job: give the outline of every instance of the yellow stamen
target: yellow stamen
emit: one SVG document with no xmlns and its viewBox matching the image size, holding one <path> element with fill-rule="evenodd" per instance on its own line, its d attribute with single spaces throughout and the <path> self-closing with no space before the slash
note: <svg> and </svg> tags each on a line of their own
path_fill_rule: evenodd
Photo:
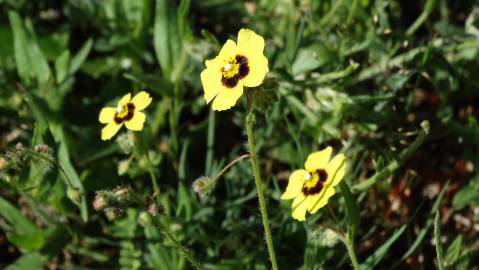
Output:
<svg viewBox="0 0 479 270">
<path fill-rule="evenodd" d="M 226 62 L 226 63 L 221 70 L 223 77 L 228 78 L 234 77 L 235 75 L 239 73 L 239 71 L 240 65 L 237 63 L 235 58 L 233 58 Z"/>
</svg>

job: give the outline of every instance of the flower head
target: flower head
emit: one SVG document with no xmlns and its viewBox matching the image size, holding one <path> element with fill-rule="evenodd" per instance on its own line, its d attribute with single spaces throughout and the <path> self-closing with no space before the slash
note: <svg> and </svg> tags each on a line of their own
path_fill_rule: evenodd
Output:
<svg viewBox="0 0 479 270">
<path fill-rule="evenodd" d="M 100 123 L 107 124 L 102 130 L 101 139 L 104 140 L 108 140 L 112 138 L 125 123 L 126 128 L 134 131 L 138 131 L 142 130 L 146 118 L 145 114 L 140 111 L 146 108 L 151 103 L 152 99 L 148 93 L 141 91 L 132 98 L 130 93 L 123 96 L 118 103 L 117 108 L 110 107 L 106 107 L 101 110 L 99 117 Z"/>
<path fill-rule="evenodd" d="M 281 198 L 284 200 L 294 199 L 292 206 L 292 217 L 300 221 L 305 221 L 305 216 L 307 211 L 312 214 L 316 213 L 319 209 L 326 205 L 330 197 L 335 194 L 334 188 L 343 178 L 345 171 L 345 156 L 341 154 L 336 155 L 331 161 L 330 158 L 332 151 L 332 147 L 328 147 L 323 150 L 310 154 L 307 159 L 304 165 L 305 169 L 296 170 L 290 175 L 288 185 Z"/>
<path fill-rule="evenodd" d="M 219 111 L 231 108 L 243 94 L 243 86 L 252 87 L 259 86 L 263 81 L 268 70 L 268 59 L 263 55 L 264 45 L 264 39 L 251 30 L 247 29 L 241 29 L 238 34 L 237 44 L 233 40 L 228 40 L 220 51 L 218 56 L 211 60 L 205 60 L 206 69 L 201 72 L 201 79 L 204 90 L 204 97 L 207 103 L 212 101 L 212 109 Z"/>
</svg>

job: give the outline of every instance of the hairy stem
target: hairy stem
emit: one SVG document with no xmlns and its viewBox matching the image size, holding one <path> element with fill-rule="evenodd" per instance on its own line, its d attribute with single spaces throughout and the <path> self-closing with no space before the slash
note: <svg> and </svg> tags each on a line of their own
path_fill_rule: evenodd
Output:
<svg viewBox="0 0 479 270">
<path fill-rule="evenodd" d="M 357 259 L 356 254 L 354 250 L 354 245 L 353 240 L 346 236 L 343 242 L 344 242 L 345 245 L 349 256 L 354 269 L 355 270 L 360 270 L 360 267 Z"/>
<path fill-rule="evenodd" d="M 181 245 L 181 244 L 174 236 L 169 230 L 158 218 L 153 218 L 152 220 L 154 225 L 155 225 L 160 228 L 160 230 L 164 237 L 168 239 L 182 254 L 197 270 L 204 270 L 204 269 L 200 263 L 193 255 L 188 249 Z"/>
<path fill-rule="evenodd" d="M 272 239 L 266 207 L 262 184 L 259 171 L 258 164 L 255 151 L 255 144 L 253 128 L 254 122 L 254 113 L 251 111 L 249 111 L 246 118 L 246 127 L 249 147 L 250 153 L 250 159 L 258 196 L 259 203 L 263 226 L 264 226 L 266 242 L 267 243 L 268 251 L 272 267 L 273 270 L 277 270 L 278 268 L 277 262 Z"/>
<path fill-rule="evenodd" d="M 148 165 L 148 169 L 152 183 L 153 187 L 154 193 L 153 197 L 156 197 L 157 201 L 159 201 L 159 197 L 160 191 L 157 181 L 156 175 L 154 171 L 154 166 L 152 162 L 149 157 L 148 150 L 145 143 L 139 134 L 136 136 L 137 140 L 141 146 L 140 146 L 146 158 Z"/>
</svg>

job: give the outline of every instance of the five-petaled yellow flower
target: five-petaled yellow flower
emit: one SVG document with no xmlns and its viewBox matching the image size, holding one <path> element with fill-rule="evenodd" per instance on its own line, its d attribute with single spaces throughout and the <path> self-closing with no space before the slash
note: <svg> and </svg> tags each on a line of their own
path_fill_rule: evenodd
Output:
<svg viewBox="0 0 479 270">
<path fill-rule="evenodd" d="M 212 109 L 219 111 L 231 108 L 243 94 L 243 86 L 252 87 L 258 86 L 262 83 L 267 72 L 269 71 L 267 58 L 263 55 L 264 45 L 264 39 L 251 30 L 247 29 L 241 29 L 238 34 L 237 44 L 231 40 L 227 40 L 220 52 L 218 56 L 211 60 L 205 60 L 206 69 L 201 74 L 201 79 L 204 90 L 204 98 L 208 104 L 213 99 Z"/>
<path fill-rule="evenodd" d="M 304 165 L 305 169 L 296 170 L 290 175 L 288 185 L 281 199 L 287 200 L 295 198 L 292 204 L 292 217 L 300 221 L 305 221 L 306 210 L 312 214 L 316 213 L 319 209 L 326 205 L 330 197 L 335 194 L 334 188 L 343 178 L 345 171 L 345 156 L 341 154 L 336 155 L 331 161 L 330 158 L 332 151 L 332 147 L 328 147 L 323 150 L 310 154 L 307 159 Z"/>
<path fill-rule="evenodd" d="M 116 108 L 110 107 L 106 107 L 101 110 L 99 117 L 99 121 L 104 124 L 108 124 L 102 129 L 101 140 L 108 140 L 112 138 L 124 124 L 129 130 L 138 131 L 142 130 L 146 118 L 145 114 L 140 111 L 146 108 L 152 101 L 152 99 L 148 93 L 141 91 L 131 99 L 131 93 L 124 95 L 120 100 Z"/>
</svg>

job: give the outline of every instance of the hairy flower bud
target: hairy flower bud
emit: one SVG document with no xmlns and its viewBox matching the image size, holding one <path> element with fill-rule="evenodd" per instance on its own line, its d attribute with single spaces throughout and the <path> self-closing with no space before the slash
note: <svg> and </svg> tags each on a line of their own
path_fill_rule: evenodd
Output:
<svg viewBox="0 0 479 270">
<path fill-rule="evenodd" d="M 104 209 L 104 213 L 108 220 L 111 221 L 115 220 L 115 219 L 121 215 L 122 211 L 120 208 L 112 207 L 108 207 Z"/>
<path fill-rule="evenodd" d="M 154 202 L 152 202 L 148 204 L 147 211 L 151 216 L 158 216 L 158 215 L 163 213 L 164 211 L 163 207 Z"/>
<path fill-rule="evenodd" d="M 78 189 L 69 187 L 67 190 L 67 197 L 73 202 L 77 204 L 81 203 L 80 202 L 80 193 Z"/>
<path fill-rule="evenodd" d="M 208 177 L 202 176 L 194 181 L 192 185 L 193 190 L 197 193 L 201 200 L 203 200 L 207 197 L 206 196 L 210 190 L 212 185 L 211 186 L 212 179 Z"/>
<path fill-rule="evenodd" d="M 147 212 L 143 211 L 139 214 L 138 219 L 138 221 L 140 225 L 144 227 L 150 225 L 151 223 L 151 217 Z"/>
<path fill-rule="evenodd" d="M 119 203 L 124 203 L 128 201 L 129 201 L 131 188 L 129 187 L 117 187 L 112 191 L 113 193 L 114 200 L 115 200 Z"/>
<path fill-rule="evenodd" d="M 133 133 L 131 132 L 126 132 L 121 134 L 117 137 L 116 141 L 121 150 L 126 154 L 130 154 L 133 147 L 135 143 L 135 139 Z"/>
<path fill-rule="evenodd" d="M 93 208 L 98 211 L 103 209 L 108 206 L 108 202 L 109 200 L 107 195 L 106 192 L 102 191 L 97 192 L 97 193 L 93 202 Z"/>
<path fill-rule="evenodd" d="M 0 171 L 1 171 L 7 167 L 7 162 L 5 158 L 1 157 L 0 158 Z"/>
</svg>

